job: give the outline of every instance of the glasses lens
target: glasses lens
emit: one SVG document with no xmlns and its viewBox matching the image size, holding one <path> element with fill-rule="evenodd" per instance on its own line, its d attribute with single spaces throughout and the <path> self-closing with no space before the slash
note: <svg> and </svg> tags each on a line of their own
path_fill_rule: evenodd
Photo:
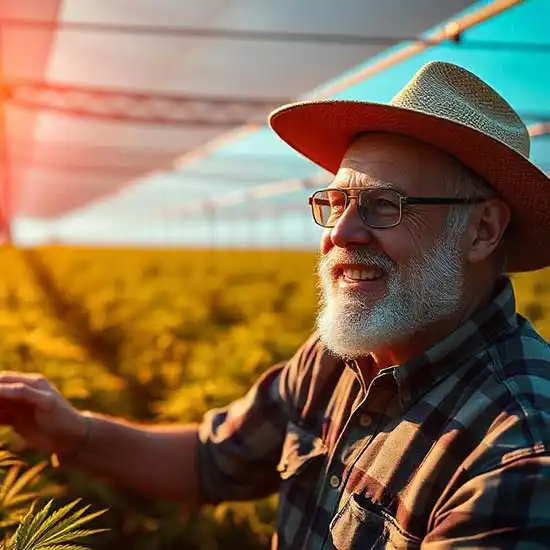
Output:
<svg viewBox="0 0 550 550">
<path fill-rule="evenodd" d="M 333 227 L 346 208 L 346 196 L 344 192 L 337 190 L 322 190 L 315 192 L 311 200 L 313 214 L 315 221 L 320 225 L 326 227 Z"/>
<path fill-rule="evenodd" d="M 381 228 L 393 226 L 399 223 L 401 214 L 401 206 L 400 195 L 396 191 L 385 189 L 369 189 L 361 192 L 359 203 L 359 213 L 364 222 L 371 227 L 377 228 Z"/>
</svg>

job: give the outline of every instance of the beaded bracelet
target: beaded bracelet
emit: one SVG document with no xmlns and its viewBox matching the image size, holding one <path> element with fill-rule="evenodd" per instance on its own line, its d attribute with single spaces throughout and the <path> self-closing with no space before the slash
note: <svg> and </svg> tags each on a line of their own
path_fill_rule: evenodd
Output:
<svg viewBox="0 0 550 550">
<path fill-rule="evenodd" d="M 52 453 L 50 458 L 51 464 L 53 468 L 59 468 L 61 464 L 61 461 L 66 462 L 70 462 L 76 460 L 83 450 L 87 447 L 89 443 L 91 438 L 92 426 L 92 417 L 87 414 L 83 414 L 86 421 L 86 430 L 84 439 L 81 445 L 74 451 L 67 455 L 61 455 L 57 453 Z"/>
</svg>

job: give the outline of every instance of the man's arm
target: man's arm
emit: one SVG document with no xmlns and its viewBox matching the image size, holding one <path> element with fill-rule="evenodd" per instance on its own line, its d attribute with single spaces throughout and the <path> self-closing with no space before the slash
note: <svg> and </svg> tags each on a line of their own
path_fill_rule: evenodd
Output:
<svg viewBox="0 0 550 550">
<path fill-rule="evenodd" d="M 61 465 L 73 465 L 132 489 L 160 498 L 177 499 L 191 506 L 198 503 L 198 477 L 197 457 L 198 431 L 196 426 L 142 426 L 122 420 L 99 415 L 79 412 L 41 375 L 14 373 L 0 373 L 0 423 L 11 426 L 33 447 L 57 456 Z"/>
<path fill-rule="evenodd" d="M 116 483 L 158 498 L 175 499 L 193 507 L 199 503 L 197 457 L 198 427 L 194 425 L 143 426 L 119 419 L 110 418 L 102 415 L 86 413 L 90 431 L 88 439 L 73 459 L 69 458 L 66 464 L 76 466 L 100 477 L 104 477 Z M 59 458 L 62 467 L 64 459 L 62 454 Z"/>
<path fill-rule="evenodd" d="M 313 335 L 302 346 L 290 361 L 283 361 L 266 370 L 243 397 L 222 408 L 207 411 L 200 426 L 145 426 L 96 414 L 78 412 L 43 376 L 17 373 L 0 373 L 0 424 L 10 425 L 34 447 L 57 455 L 61 465 L 73 465 L 122 485 L 162 498 L 175 498 L 189 505 L 227 500 L 248 500 L 269 495 L 278 488 L 279 476 L 276 467 L 279 460 L 288 422 L 293 416 L 298 393 L 309 395 L 308 388 L 299 390 L 318 354 L 317 336 Z"/>
</svg>

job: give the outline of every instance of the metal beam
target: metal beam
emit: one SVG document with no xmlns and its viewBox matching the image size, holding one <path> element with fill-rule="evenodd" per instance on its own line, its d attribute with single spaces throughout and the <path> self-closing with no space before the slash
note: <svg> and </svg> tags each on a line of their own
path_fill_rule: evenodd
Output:
<svg viewBox="0 0 550 550">
<path fill-rule="evenodd" d="M 3 82 L 0 88 L 0 97 L 9 104 L 21 108 L 36 110 L 47 110 L 59 112 L 67 115 L 130 123 L 200 127 L 234 127 L 252 122 L 264 124 L 266 113 L 288 100 L 283 98 L 232 97 L 226 96 L 210 97 L 201 95 L 132 91 L 67 84 L 26 81 Z"/>
<path fill-rule="evenodd" d="M 531 125 L 529 128 L 530 135 L 531 137 L 550 136 L 550 121 L 546 121 Z"/>
<path fill-rule="evenodd" d="M 124 24 L 83 21 L 69 21 L 63 20 L 51 21 L 17 18 L 5 18 L 0 23 L 10 29 L 41 30 L 45 29 L 66 32 L 75 32 L 95 34 L 107 34 L 190 38 L 262 42 L 289 43 L 307 43 L 352 46 L 362 46 L 377 45 L 390 47 L 400 42 L 419 41 L 418 37 L 412 36 L 384 35 L 361 35 L 337 33 L 321 33 L 220 28 L 191 27 L 133 24 Z M 458 39 L 454 36 L 449 38 L 448 46 L 453 47 L 459 45 L 463 49 L 474 50 L 537 53 L 550 53 L 550 43 L 515 42 L 496 40 L 464 40 L 462 36 Z M 434 45 L 432 39 L 424 39 L 426 46 Z"/>
</svg>

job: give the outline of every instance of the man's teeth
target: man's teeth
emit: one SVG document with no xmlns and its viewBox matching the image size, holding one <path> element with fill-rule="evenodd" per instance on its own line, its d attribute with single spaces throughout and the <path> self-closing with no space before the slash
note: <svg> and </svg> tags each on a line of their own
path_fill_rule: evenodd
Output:
<svg viewBox="0 0 550 550">
<path fill-rule="evenodd" d="M 372 268 L 352 269 L 348 268 L 344 268 L 343 273 L 346 278 L 354 280 L 374 280 L 380 278 L 383 274 L 382 270 L 373 266 Z"/>
</svg>

